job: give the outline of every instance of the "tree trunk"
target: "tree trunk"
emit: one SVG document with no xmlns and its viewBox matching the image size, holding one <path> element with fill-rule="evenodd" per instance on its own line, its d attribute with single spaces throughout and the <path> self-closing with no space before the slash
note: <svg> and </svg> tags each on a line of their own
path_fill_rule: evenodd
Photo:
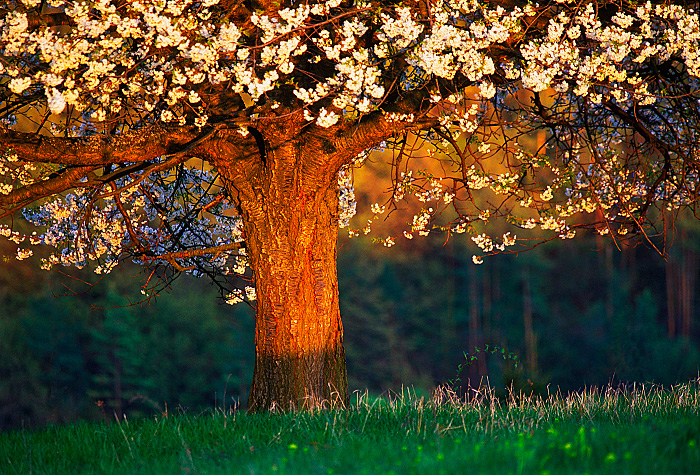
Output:
<svg viewBox="0 0 700 475">
<path fill-rule="evenodd" d="M 667 256 L 665 262 L 666 297 L 667 323 L 667 333 L 669 338 L 674 338 L 676 335 L 676 317 L 677 283 L 677 266 L 672 256 Z"/>
<path fill-rule="evenodd" d="M 349 402 L 342 326 L 339 309 L 337 271 L 338 198 L 337 193 L 337 170 L 319 167 L 320 172 L 310 173 L 305 165 L 323 162 L 324 153 L 317 149 L 313 155 L 305 156 L 298 143 L 290 142 L 264 153 L 255 173 L 247 172 L 245 177 L 235 176 L 235 171 L 224 177 L 239 206 L 243 222 L 247 249 L 254 275 L 257 295 L 255 340 L 256 348 L 254 375 L 248 406 L 250 411 L 293 410 L 332 406 L 345 406 Z"/>
<path fill-rule="evenodd" d="M 692 320 L 694 313 L 694 303 L 696 280 L 698 265 L 698 257 L 697 252 L 687 244 L 681 250 L 682 259 L 680 264 L 681 298 L 680 306 L 681 312 L 681 334 L 687 338 L 691 337 Z M 689 243 L 688 231 L 684 229 L 681 234 L 682 243 Z"/>
<path fill-rule="evenodd" d="M 524 331 L 526 350 L 525 366 L 529 373 L 533 378 L 537 376 L 538 370 L 537 339 L 537 335 L 534 330 L 533 319 L 533 304 L 532 300 L 531 275 L 529 267 L 525 267 L 523 271 L 523 285 L 522 289 L 523 305 L 523 317 Z"/>
<path fill-rule="evenodd" d="M 470 378 L 474 383 L 473 387 L 477 388 L 481 386 L 483 382 L 483 377 L 487 376 L 486 357 L 486 353 L 479 355 L 478 353 L 484 350 L 482 346 L 481 304 L 476 266 L 472 265 L 468 265 L 468 288 L 470 305 L 469 310 L 469 351 L 477 355 L 476 366 L 470 366 Z"/>
</svg>

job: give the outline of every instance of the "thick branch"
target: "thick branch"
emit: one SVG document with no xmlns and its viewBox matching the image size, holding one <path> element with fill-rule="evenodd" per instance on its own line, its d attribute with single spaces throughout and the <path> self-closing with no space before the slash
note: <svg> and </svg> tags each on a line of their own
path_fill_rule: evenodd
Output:
<svg viewBox="0 0 700 475">
<path fill-rule="evenodd" d="M 176 259 L 180 259 L 210 255 L 217 256 L 221 253 L 239 249 L 242 245 L 238 242 L 232 242 L 222 245 L 205 248 L 189 249 L 158 255 L 150 255 L 135 253 L 136 256 L 146 262 L 162 259 L 171 262 Z"/>
<path fill-rule="evenodd" d="M 337 134 L 333 141 L 335 148 L 340 152 L 337 156 L 339 160 L 338 167 L 351 160 L 364 150 L 377 145 L 395 135 L 409 130 L 427 130 L 440 124 L 437 119 L 428 115 L 432 106 L 422 98 L 426 95 L 426 91 L 416 91 L 406 96 L 391 106 L 391 111 L 401 114 L 413 115 L 415 119 L 411 121 L 396 121 L 388 120 L 383 113 L 377 112 L 363 119 L 359 123 L 350 125 Z"/>
<path fill-rule="evenodd" d="M 16 210 L 42 198 L 56 194 L 77 186 L 88 186 L 101 185 L 123 176 L 125 172 L 144 171 L 142 177 L 129 184 L 130 187 L 139 182 L 152 172 L 167 169 L 185 161 L 192 156 L 192 152 L 214 135 L 218 131 L 227 127 L 228 123 L 222 123 L 207 129 L 190 141 L 178 145 L 173 139 L 174 134 L 165 138 L 171 141 L 165 145 L 155 142 L 147 151 L 142 137 L 135 137 L 133 133 L 125 134 L 110 142 L 110 144 L 117 142 L 126 150 L 120 150 L 120 155 L 129 154 L 129 162 L 140 163 L 165 155 L 167 159 L 162 162 L 143 167 L 139 166 L 133 169 L 119 170 L 111 174 L 100 177 L 95 176 L 93 172 L 106 164 L 123 162 L 100 162 L 96 154 L 81 163 L 75 150 L 67 149 L 73 158 L 69 162 L 76 161 L 77 165 L 69 164 L 67 168 L 47 179 L 17 189 L 6 195 L 0 195 L 0 208 L 5 209 L 0 218 L 10 215 Z M 24 137 L 30 140 L 39 139 L 40 149 L 42 139 L 53 140 L 67 148 L 70 142 L 80 143 L 81 139 L 56 139 L 10 131 L 6 131 L 11 134 Z M 144 147 L 128 147 L 127 136 L 131 137 Z M 171 150 L 171 153 L 159 153 L 152 156 L 155 150 Z M 186 137 L 186 131 L 180 129 L 178 137 Z M 38 161 L 51 163 L 53 160 L 37 159 Z M 154 134 L 145 133 L 145 137 L 154 137 Z M 84 141 L 91 143 L 93 136 Z M 19 153 L 17 145 L 12 148 Z M 60 159 L 52 154 L 51 159 Z M 30 161 L 23 155 L 22 160 Z M 202 149 L 203 155 L 207 155 L 206 151 Z M 52 163 L 60 163 L 56 160 Z"/>
<path fill-rule="evenodd" d="M 194 126 L 169 129 L 155 125 L 147 128 L 135 130 L 109 138 L 99 135 L 82 138 L 49 137 L 30 133 L 18 132 L 0 126 L 0 146 L 14 150 L 22 161 L 44 163 L 52 163 L 73 166 L 99 166 L 111 164 L 133 163 L 151 160 L 163 155 L 179 152 L 193 142 L 199 143 L 203 135 L 208 136 L 213 129 L 200 131 Z"/>
<path fill-rule="evenodd" d="M 6 209 L 5 213 L 0 214 L 0 218 L 4 217 L 12 213 L 15 210 L 6 208 L 13 206 L 20 208 L 38 199 L 55 194 L 60 193 L 75 186 L 77 182 L 99 167 L 89 166 L 71 168 L 67 169 L 58 175 L 52 178 L 25 186 L 14 191 L 7 195 L 0 195 L 0 208 Z"/>
<path fill-rule="evenodd" d="M 74 23 L 70 17 L 64 13 L 58 12 L 53 13 L 41 14 L 31 14 L 27 15 L 28 26 L 30 31 L 36 29 L 41 26 L 53 27 L 74 24 Z"/>
</svg>

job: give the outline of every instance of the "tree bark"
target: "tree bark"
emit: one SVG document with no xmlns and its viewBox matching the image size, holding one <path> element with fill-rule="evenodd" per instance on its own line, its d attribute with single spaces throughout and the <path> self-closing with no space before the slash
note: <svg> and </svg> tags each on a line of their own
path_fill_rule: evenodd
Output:
<svg viewBox="0 0 700 475">
<path fill-rule="evenodd" d="M 238 205 L 243 222 L 247 249 L 254 275 L 257 295 L 255 340 L 256 346 L 255 367 L 248 405 L 249 411 L 292 410 L 344 406 L 348 403 L 347 379 L 342 326 L 339 307 L 336 261 L 338 224 L 337 168 L 320 166 L 317 173 L 310 173 L 307 168 L 310 163 L 331 163 L 330 156 L 319 150 L 301 146 L 299 141 L 291 140 L 271 149 L 268 142 L 257 165 L 227 168 L 219 166 L 230 193 Z"/>
<path fill-rule="evenodd" d="M 698 257 L 697 253 L 693 248 L 686 244 L 681 250 L 682 259 L 680 264 L 681 296 L 680 308 L 681 310 L 681 334 L 689 339 L 692 335 L 692 321 L 694 313 L 694 303 L 696 280 L 698 265 Z M 681 236 L 682 242 L 686 243 L 690 242 L 687 230 L 683 229 Z"/>
<path fill-rule="evenodd" d="M 531 275 L 529 267 L 525 267 L 523 271 L 523 285 L 522 289 L 523 305 L 523 318 L 526 352 L 525 364 L 528 371 L 533 378 L 537 376 L 538 370 L 537 339 L 537 335 L 534 330 L 533 319 L 533 308 L 531 280 Z"/>
</svg>

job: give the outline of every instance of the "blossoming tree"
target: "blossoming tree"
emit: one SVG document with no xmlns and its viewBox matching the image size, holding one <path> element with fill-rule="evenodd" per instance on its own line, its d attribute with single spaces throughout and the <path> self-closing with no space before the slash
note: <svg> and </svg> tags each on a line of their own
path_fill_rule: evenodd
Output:
<svg viewBox="0 0 700 475">
<path fill-rule="evenodd" d="M 103 274 L 128 257 L 148 268 L 143 293 L 156 292 L 181 271 L 211 277 L 229 303 L 249 301 L 256 311 L 256 360 L 249 405 L 252 410 L 289 409 L 348 402 L 347 385 L 335 261 L 338 230 L 355 214 L 351 172 L 372 149 L 390 150 L 393 156 L 386 203 L 372 206 L 374 216 L 418 201 L 417 212 L 403 234 L 380 239 L 385 245 L 433 232 L 468 234 L 485 255 L 531 246 L 519 229 L 540 228 L 554 237 L 571 238 L 579 227 L 592 227 L 617 239 L 641 236 L 651 242 L 680 207 L 694 207 L 698 196 L 698 108 L 700 23 L 693 9 L 664 2 L 584 1 L 383 0 L 138 0 L 7 0 L 0 7 L 0 197 L 1 234 L 17 243 L 17 259 L 32 255 L 32 245 L 48 245 L 56 249 L 42 263 L 47 268 L 56 265 L 92 266 Z M 500 218 L 514 229 L 494 238 L 485 225 Z M 38 229 L 25 236 L 14 226 L 21 215 Z M 412 164 L 428 162 L 439 166 L 415 170 Z M 368 232 L 370 224 L 349 233 Z"/>
</svg>

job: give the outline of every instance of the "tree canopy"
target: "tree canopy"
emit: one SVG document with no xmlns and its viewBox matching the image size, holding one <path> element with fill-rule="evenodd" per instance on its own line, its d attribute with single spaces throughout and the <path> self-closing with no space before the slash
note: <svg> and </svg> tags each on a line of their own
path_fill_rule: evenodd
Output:
<svg viewBox="0 0 700 475">
<path fill-rule="evenodd" d="M 0 232 L 17 243 L 19 260 L 33 254 L 29 243 L 56 247 L 43 266 L 95 264 L 96 273 L 108 272 L 123 258 L 134 258 L 152 270 L 143 292 L 155 292 L 181 271 L 210 276 L 229 303 L 256 302 L 258 353 L 275 355 L 269 364 L 256 359 L 256 380 L 282 378 L 298 366 L 317 376 L 282 383 L 297 387 L 292 404 L 281 394 L 259 398 L 253 407 L 296 407 L 305 397 L 327 399 L 344 384 L 342 342 L 334 265 L 336 230 L 353 216 L 352 170 L 373 150 L 391 151 L 387 201 L 371 206 L 374 216 L 402 208 L 414 198 L 421 202 L 403 234 L 379 239 L 386 245 L 432 232 L 467 233 L 482 251 L 472 259 L 480 264 L 483 254 L 527 249 L 535 239 L 524 230 L 538 228 L 549 233 L 545 238 L 571 238 L 581 226 L 621 239 L 662 235 L 678 209 L 696 206 L 698 191 L 698 94 L 700 21 L 692 3 L 557 0 L 544 2 L 458 0 L 293 2 L 220 0 L 79 1 L 22 0 L 0 6 L 0 217 L 6 218 Z M 12 226 L 18 211 L 40 230 L 27 236 Z M 512 228 L 494 237 L 488 224 L 502 220 Z M 323 347 L 324 361 L 316 365 L 307 354 Z M 331 345 L 309 335 L 330 334 Z M 285 367 L 279 354 L 296 355 Z M 307 342 L 292 351 L 286 345 L 303 340 Z M 371 222 L 350 233 L 369 232 Z"/>
</svg>

